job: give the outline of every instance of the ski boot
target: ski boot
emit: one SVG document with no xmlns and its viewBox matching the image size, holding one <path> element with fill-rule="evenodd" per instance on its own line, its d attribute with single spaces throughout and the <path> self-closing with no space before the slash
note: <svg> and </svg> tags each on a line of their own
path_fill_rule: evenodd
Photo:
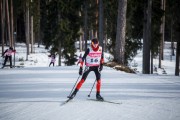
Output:
<svg viewBox="0 0 180 120">
<path fill-rule="evenodd" d="M 100 94 L 98 91 L 96 94 L 96 100 L 100 101 L 104 101 L 104 99 Z"/>
<path fill-rule="evenodd" d="M 69 96 L 68 97 L 69 99 L 73 99 L 76 95 L 78 91 L 76 88 L 73 93 Z"/>
</svg>

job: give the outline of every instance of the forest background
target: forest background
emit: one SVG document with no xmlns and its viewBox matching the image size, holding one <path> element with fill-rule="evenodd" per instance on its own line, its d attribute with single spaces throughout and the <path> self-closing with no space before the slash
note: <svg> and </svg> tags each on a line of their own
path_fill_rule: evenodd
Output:
<svg viewBox="0 0 180 120">
<path fill-rule="evenodd" d="M 180 0 L 102 0 L 0 0 L 0 17 L 1 21 L 0 28 L 0 43 L 2 46 L 2 53 L 5 51 L 3 46 L 11 46 L 15 48 L 17 42 L 21 42 L 26 43 L 27 49 L 27 53 L 26 60 L 28 60 L 28 55 L 34 53 L 34 44 L 45 45 L 48 50 L 50 47 L 51 53 L 58 53 L 60 62 L 63 55 L 66 60 L 66 65 L 73 65 L 76 61 L 75 53 L 77 49 L 75 47 L 75 42 L 79 41 L 79 50 L 82 51 L 86 50 L 88 46 L 88 41 L 95 37 L 99 39 L 100 44 L 105 52 L 111 53 L 114 57 L 114 61 L 120 64 L 127 66 L 129 61 L 133 60 L 139 49 L 143 49 L 143 73 L 148 74 L 153 73 L 153 58 L 158 57 L 159 59 L 158 67 L 161 68 L 161 61 L 164 59 L 163 56 L 164 41 L 171 41 L 172 56 L 176 55 L 175 75 L 179 75 L 180 41 Z M 57 64 L 61 67 L 61 62 Z"/>
</svg>

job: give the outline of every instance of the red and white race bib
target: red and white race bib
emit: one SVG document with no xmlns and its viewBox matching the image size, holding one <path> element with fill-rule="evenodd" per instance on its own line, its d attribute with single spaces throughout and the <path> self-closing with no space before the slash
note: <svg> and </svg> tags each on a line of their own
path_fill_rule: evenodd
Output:
<svg viewBox="0 0 180 120">
<path fill-rule="evenodd" d="M 98 47 L 100 48 L 96 51 L 94 51 L 90 48 L 89 54 L 87 55 L 86 60 L 86 66 L 89 66 L 87 67 L 92 66 L 99 66 L 100 64 L 100 62 L 102 54 L 102 47 Z"/>
</svg>

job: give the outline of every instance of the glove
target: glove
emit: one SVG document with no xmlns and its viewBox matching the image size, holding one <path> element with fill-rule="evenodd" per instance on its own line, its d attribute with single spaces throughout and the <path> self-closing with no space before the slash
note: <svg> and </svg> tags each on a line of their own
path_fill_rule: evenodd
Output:
<svg viewBox="0 0 180 120">
<path fill-rule="evenodd" d="M 102 71 L 103 67 L 102 63 L 99 67 L 99 71 Z"/>
<path fill-rule="evenodd" d="M 82 75 L 82 72 L 83 70 L 81 66 L 79 69 L 79 75 Z"/>
</svg>

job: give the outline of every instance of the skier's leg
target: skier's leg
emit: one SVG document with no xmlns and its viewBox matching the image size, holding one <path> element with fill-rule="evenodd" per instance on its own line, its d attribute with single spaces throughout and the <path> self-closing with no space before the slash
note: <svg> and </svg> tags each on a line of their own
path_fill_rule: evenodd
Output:
<svg viewBox="0 0 180 120">
<path fill-rule="evenodd" d="M 12 56 L 9 56 L 10 66 L 11 69 L 12 67 Z"/>
<path fill-rule="evenodd" d="M 69 98 L 72 99 L 74 98 L 81 87 L 85 80 L 83 79 L 81 79 L 77 85 L 73 93 L 71 94 Z"/>
<path fill-rule="evenodd" d="M 4 68 L 6 64 L 8 57 L 9 56 L 5 56 L 5 60 L 4 61 L 2 69 L 3 68 Z"/>
<path fill-rule="evenodd" d="M 98 70 L 98 66 L 97 69 L 94 70 L 94 74 L 95 72 L 97 82 L 96 87 L 96 91 L 100 93 L 101 83 L 101 75 L 99 71 Z"/>
<path fill-rule="evenodd" d="M 99 80 L 101 79 L 97 80 L 96 89 L 97 93 L 100 93 L 101 85 L 101 80 Z"/>
<path fill-rule="evenodd" d="M 72 99 L 74 98 L 81 87 L 82 85 L 85 81 L 88 75 L 91 70 L 89 68 L 88 70 L 84 72 L 82 77 L 80 81 L 78 83 L 74 91 L 69 98 Z"/>
<path fill-rule="evenodd" d="M 49 68 L 52 63 L 51 61 L 49 65 Z"/>
<path fill-rule="evenodd" d="M 96 87 L 96 99 L 99 100 L 104 100 L 102 96 L 100 95 L 101 83 L 101 75 L 99 71 L 98 70 L 98 66 L 96 70 L 95 68 L 95 72 L 94 70 L 96 77 L 97 82 Z"/>
<path fill-rule="evenodd" d="M 102 101 L 105 99 L 100 95 L 101 82 L 101 80 L 98 80 L 97 83 L 96 88 L 97 90 L 96 95 L 96 99 Z"/>
</svg>

